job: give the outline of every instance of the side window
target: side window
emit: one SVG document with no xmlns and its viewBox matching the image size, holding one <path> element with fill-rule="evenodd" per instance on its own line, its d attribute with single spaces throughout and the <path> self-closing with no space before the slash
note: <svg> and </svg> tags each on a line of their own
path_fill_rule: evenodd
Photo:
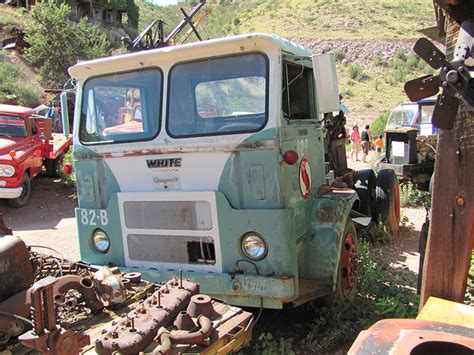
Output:
<svg viewBox="0 0 474 355">
<path fill-rule="evenodd" d="M 147 140 L 153 138 L 158 132 L 159 128 L 161 105 L 161 72 L 156 69 L 148 69 L 127 73 L 121 73 L 89 79 L 84 86 L 80 131 L 80 140 L 85 143 L 108 143 L 128 141 Z"/>
<path fill-rule="evenodd" d="M 291 120 L 311 119 L 314 115 L 314 107 L 312 94 L 313 90 L 313 70 L 303 65 L 298 65 L 284 62 L 283 66 L 282 101 L 282 108 L 285 118 Z"/>
</svg>

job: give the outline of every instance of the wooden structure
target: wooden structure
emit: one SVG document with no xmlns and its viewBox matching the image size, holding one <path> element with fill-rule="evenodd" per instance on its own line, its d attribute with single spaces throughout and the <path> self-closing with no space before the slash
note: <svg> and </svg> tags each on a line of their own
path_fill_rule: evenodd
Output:
<svg viewBox="0 0 474 355">
<path fill-rule="evenodd" d="M 78 20 L 84 17 L 100 22 L 117 25 L 122 25 L 124 16 L 128 11 L 124 8 L 119 8 L 108 5 L 108 0 L 72 0 L 68 2 L 71 7 L 72 16 Z M 23 7 L 29 10 L 37 3 L 42 1 L 40 0 L 17 0 L 17 7 Z"/>
<path fill-rule="evenodd" d="M 474 112 L 470 111 L 462 104 L 455 121 L 452 131 L 440 130 L 436 160 L 432 204 L 432 215 L 427 247 L 425 256 L 420 305 L 421 308 L 430 296 L 437 297 L 458 302 L 463 302 L 466 288 L 468 271 L 470 266 L 471 254 L 474 244 L 474 185 L 472 181 L 472 174 L 474 170 Z M 447 60 L 452 59 L 453 48 L 456 42 L 460 26 L 453 20 L 448 17 L 446 46 Z"/>
</svg>

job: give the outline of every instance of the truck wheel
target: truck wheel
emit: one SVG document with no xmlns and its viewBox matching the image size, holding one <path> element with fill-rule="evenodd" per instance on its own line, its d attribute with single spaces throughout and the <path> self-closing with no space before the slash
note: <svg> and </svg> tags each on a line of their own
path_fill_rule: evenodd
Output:
<svg viewBox="0 0 474 355">
<path fill-rule="evenodd" d="M 400 197 L 398 180 L 394 171 L 390 169 L 381 169 L 377 177 L 376 188 L 376 198 L 375 207 L 377 218 L 377 220 L 387 226 L 392 236 L 395 236 L 399 228 L 400 216 Z"/>
<path fill-rule="evenodd" d="M 62 154 L 55 159 L 46 159 L 45 162 L 46 173 L 47 177 L 57 177 L 58 175 L 58 170 L 60 163 L 62 159 Z"/>
<path fill-rule="evenodd" d="M 359 205 L 358 212 L 372 218 L 372 214 L 375 210 L 376 191 L 376 177 L 374 171 L 371 169 L 366 169 L 362 170 L 356 171 L 356 181 L 354 186 L 360 200 Z"/>
<path fill-rule="evenodd" d="M 15 208 L 17 208 L 25 206 L 28 202 L 31 191 L 31 184 L 28 173 L 25 172 L 23 178 L 21 186 L 22 188 L 23 186 L 23 190 L 21 194 L 18 198 L 8 200 L 9 205 Z"/>
<path fill-rule="evenodd" d="M 322 298 L 319 303 L 319 304 L 328 306 L 337 301 L 342 302 L 351 298 L 355 295 L 357 288 L 357 272 L 358 266 L 357 251 L 358 249 L 356 231 L 354 223 L 349 219 L 346 224 L 340 247 L 340 258 L 337 273 L 336 286 L 335 291 L 331 294 Z"/>
</svg>

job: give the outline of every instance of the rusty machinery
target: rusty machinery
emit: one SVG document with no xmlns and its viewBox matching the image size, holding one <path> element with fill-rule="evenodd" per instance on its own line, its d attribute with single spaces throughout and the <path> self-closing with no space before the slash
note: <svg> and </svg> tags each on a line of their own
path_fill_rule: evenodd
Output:
<svg viewBox="0 0 474 355">
<path fill-rule="evenodd" d="M 140 272 L 121 273 L 117 268 L 109 267 L 96 268 L 82 263 L 70 263 L 65 260 L 31 251 L 20 238 L 8 235 L 0 237 L 0 349 L 19 341 L 25 346 L 45 354 L 73 354 L 93 352 L 101 354 L 146 352 L 156 354 L 170 354 L 185 350 L 196 352 L 206 351 L 226 353 L 250 343 L 253 323 L 253 315 L 238 308 L 200 294 L 198 285 L 182 278 L 182 274 L 166 283 L 155 285 L 142 280 Z M 91 312 L 85 317 L 68 318 L 67 309 L 77 312 L 79 304 L 84 304 Z M 89 328 L 102 330 L 93 336 L 82 331 Z M 105 319 L 116 319 L 110 324 L 104 322 L 100 312 L 107 312 Z M 114 314 L 123 308 L 129 312 L 118 318 Z M 90 337 L 93 344 L 88 348 Z M 113 307 L 111 311 L 103 307 Z"/>
<path fill-rule="evenodd" d="M 438 94 L 432 117 L 433 126 L 451 131 L 461 102 L 462 100 L 470 110 L 474 110 L 474 68 L 466 63 L 469 58 L 474 57 L 474 22 L 468 19 L 474 18 L 474 8 L 469 1 L 455 0 L 444 1 L 440 0 L 435 2 L 450 14 L 461 26 L 454 52 L 454 58 L 448 62 L 445 54 L 440 51 L 432 42 L 425 38 L 418 39 L 413 50 L 427 63 L 434 69 L 439 71 L 439 75 L 427 75 L 410 81 L 405 84 L 405 92 L 411 101 L 418 101 Z"/>
<path fill-rule="evenodd" d="M 182 44 L 193 32 L 201 42 L 202 38 L 196 28 L 198 23 L 202 21 L 204 17 L 209 13 L 209 10 L 202 12 L 193 22 L 193 17 L 203 8 L 206 3 L 206 0 L 200 0 L 193 8 L 189 14 L 182 8 L 180 8 L 183 15 L 183 19 L 166 37 L 164 31 L 164 22 L 159 19 L 153 21 L 132 41 L 127 37 L 123 37 L 122 40 L 129 51 L 132 52 L 157 48 L 165 47 L 173 44 L 178 34 L 188 25 L 190 28 L 177 43 Z"/>
</svg>

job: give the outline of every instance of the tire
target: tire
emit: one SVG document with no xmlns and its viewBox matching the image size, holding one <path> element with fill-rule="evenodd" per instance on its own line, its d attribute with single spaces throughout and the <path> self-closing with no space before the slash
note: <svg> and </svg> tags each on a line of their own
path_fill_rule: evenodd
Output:
<svg viewBox="0 0 474 355">
<path fill-rule="evenodd" d="M 46 159 L 44 164 L 46 169 L 46 175 L 47 177 L 51 177 L 53 178 L 59 176 L 58 171 L 59 166 L 62 159 L 62 154 L 55 159 Z"/>
<path fill-rule="evenodd" d="M 354 187 L 358 195 L 360 202 L 357 211 L 369 217 L 373 217 L 373 213 L 375 212 L 376 190 L 376 177 L 374 171 L 371 169 L 365 169 L 363 170 L 356 171 L 356 181 Z"/>
<path fill-rule="evenodd" d="M 17 198 L 8 200 L 9 205 L 15 208 L 17 208 L 25 206 L 28 202 L 30 196 L 31 190 L 31 184 L 28 173 L 26 171 L 23 176 L 23 178 L 21 186 L 23 189 L 22 194 Z"/>
<path fill-rule="evenodd" d="M 345 229 L 341 240 L 339 264 L 337 271 L 336 286 L 334 292 L 330 295 L 324 297 L 320 300 L 319 304 L 328 306 L 336 302 L 343 302 L 352 298 L 357 293 L 357 273 L 358 263 L 357 256 L 358 246 L 355 226 L 352 220 L 349 218 L 346 223 Z"/>
<path fill-rule="evenodd" d="M 394 171 L 390 169 L 382 169 L 377 176 L 376 185 L 376 197 L 375 206 L 377 221 L 383 223 L 388 229 L 392 236 L 396 235 L 398 231 L 400 219 L 400 197 L 398 180 Z"/>
</svg>

